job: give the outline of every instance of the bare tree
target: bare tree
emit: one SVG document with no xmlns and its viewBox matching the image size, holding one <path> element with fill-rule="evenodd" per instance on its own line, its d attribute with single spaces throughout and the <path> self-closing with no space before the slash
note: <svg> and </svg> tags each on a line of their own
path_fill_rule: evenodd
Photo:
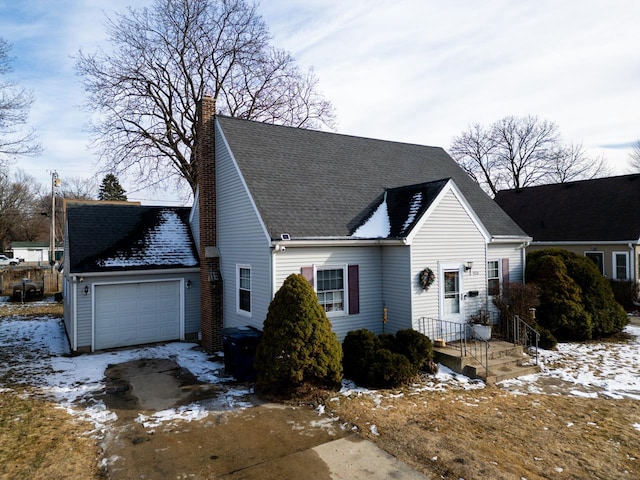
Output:
<svg viewBox="0 0 640 480">
<path fill-rule="evenodd" d="M 64 198 L 76 200 L 90 200 L 96 198 L 96 192 L 97 188 L 95 180 L 90 178 L 72 177 L 66 177 L 61 179 L 61 193 Z"/>
<path fill-rule="evenodd" d="M 573 144 L 573 143 L 561 148 L 553 158 L 550 166 L 549 181 L 555 183 L 564 183 L 576 180 L 608 176 L 612 173 L 610 167 L 603 156 L 592 158 L 586 153 L 582 144 Z"/>
<path fill-rule="evenodd" d="M 640 139 L 634 144 L 632 152 L 629 155 L 629 165 L 632 172 L 640 172 Z"/>
<path fill-rule="evenodd" d="M 18 170 L 10 177 L 6 175 L 0 175 L 0 246 L 3 250 L 7 248 L 11 241 L 27 241 L 36 240 L 42 232 L 49 231 L 42 228 L 44 218 L 37 202 L 43 193 L 42 186 L 22 170 Z"/>
<path fill-rule="evenodd" d="M 194 146 L 197 141 L 196 103 L 206 94 L 214 97 L 217 113 L 255 120 L 304 127 L 333 126 L 334 114 L 331 104 L 318 93 L 317 80 L 312 71 L 301 72 L 290 54 L 272 47 L 267 27 L 253 5 L 244 0 L 154 0 L 152 7 L 139 10 L 129 9 L 127 13 L 108 20 L 107 27 L 112 49 L 89 55 L 78 53 L 76 71 L 83 77 L 88 99 L 87 106 L 99 113 L 99 122 L 92 126 L 94 145 L 99 151 L 103 173 L 134 174 L 143 185 L 164 184 L 169 177 L 188 182 L 193 192 L 197 184 Z"/>
<path fill-rule="evenodd" d="M 33 94 L 10 81 L 0 81 L 0 167 L 5 168 L 10 161 L 17 156 L 34 155 L 40 153 L 42 147 L 37 143 L 33 130 L 24 131 L 24 129 L 33 100 Z M 11 63 L 12 59 L 9 55 L 10 46 L 4 39 L 0 38 L 0 75 L 6 75 L 12 71 Z"/>
<path fill-rule="evenodd" d="M 453 140 L 450 150 L 453 157 L 470 176 L 475 180 L 489 193 L 493 195 L 499 190 L 507 188 L 519 188 L 553 182 L 564 182 L 581 178 L 593 178 L 607 173 L 605 159 L 595 160 L 588 158 L 581 144 L 565 146 L 561 143 L 557 124 L 531 116 L 517 117 L 509 116 L 495 122 L 488 127 L 475 124 Z"/>
</svg>

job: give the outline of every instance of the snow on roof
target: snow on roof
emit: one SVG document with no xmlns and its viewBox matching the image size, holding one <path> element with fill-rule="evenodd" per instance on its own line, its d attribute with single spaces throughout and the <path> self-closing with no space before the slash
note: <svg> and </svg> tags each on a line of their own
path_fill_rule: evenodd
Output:
<svg viewBox="0 0 640 480">
<path fill-rule="evenodd" d="M 391 228 L 385 194 L 385 198 L 367 221 L 355 230 L 351 237 L 360 238 L 388 238 Z"/>
<path fill-rule="evenodd" d="M 145 235 L 144 240 L 126 251 L 119 251 L 113 256 L 100 261 L 100 267 L 129 267 L 151 265 L 173 265 L 196 266 L 198 262 L 193 253 L 188 229 L 175 211 L 167 209 L 160 212 L 160 222 Z"/>
<path fill-rule="evenodd" d="M 423 195 L 422 191 L 418 191 L 413 195 L 409 209 L 408 217 L 403 224 L 402 229 L 403 233 L 409 227 L 411 226 L 422 206 Z"/>
</svg>

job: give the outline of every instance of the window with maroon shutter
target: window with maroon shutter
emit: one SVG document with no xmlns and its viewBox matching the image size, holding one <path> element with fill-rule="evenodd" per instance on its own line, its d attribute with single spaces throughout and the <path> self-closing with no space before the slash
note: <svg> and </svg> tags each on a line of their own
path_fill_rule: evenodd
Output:
<svg viewBox="0 0 640 480">
<path fill-rule="evenodd" d="M 510 283 L 509 274 L 509 259 L 507 258 L 503 258 L 502 261 L 502 283 L 503 293 L 507 291 L 509 287 L 509 281 Z"/>
<path fill-rule="evenodd" d="M 314 271 L 313 266 L 308 266 L 310 267 L 302 267 L 301 270 L 301 274 L 313 287 L 314 285 Z"/>
</svg>

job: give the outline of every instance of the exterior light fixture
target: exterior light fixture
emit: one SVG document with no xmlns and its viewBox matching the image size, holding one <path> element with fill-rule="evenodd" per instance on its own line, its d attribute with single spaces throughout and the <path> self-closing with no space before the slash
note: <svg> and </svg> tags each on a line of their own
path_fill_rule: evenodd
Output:
<svg viewBox="0 0 640 480">
<path fill-rule="evenodd" d="M 192 287 L 192 282 L 189 278 L 186 283 L 186 288 L 189 289 Z"/>
<path fill-rule="evenodd" d="M 473 261 L 467 261 L 464 267 L 465 271 L 469 271 L 471 270 L 473 265 Z"/>
<path fill-rule="evenodd" d="M 84 294 L 87 295 L 89 294 L 89 286 L 87 285 L 85 285 L 84 290 Z"/>
</svg>

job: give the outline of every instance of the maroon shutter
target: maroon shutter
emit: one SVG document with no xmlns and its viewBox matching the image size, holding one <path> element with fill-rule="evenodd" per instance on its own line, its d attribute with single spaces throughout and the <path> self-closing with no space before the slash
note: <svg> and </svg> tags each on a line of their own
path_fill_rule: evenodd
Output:
<svg viewBox="0 0 640 480">
<path fill-rule="evenodd" d="M 314 285 L 314 271 L 313 266 L 308 266 L 310 267 L 302 267 L 301 270 L 301 274 L 313 287 Z"/>
<path fill-rule="evenodd" d="M 358 265 L 348 265 L 348 277 L 349 313 L 350 315 L 359 314 L 359 269 Z"/>
<path fill-rule="evenodd" d="M 503 258 L 502 261 L 502 291 L 505 292 L 509 287 L 509 281 L 510 283 L 509 274 L 509 259 L 507 258 Z"/>
</svg>

